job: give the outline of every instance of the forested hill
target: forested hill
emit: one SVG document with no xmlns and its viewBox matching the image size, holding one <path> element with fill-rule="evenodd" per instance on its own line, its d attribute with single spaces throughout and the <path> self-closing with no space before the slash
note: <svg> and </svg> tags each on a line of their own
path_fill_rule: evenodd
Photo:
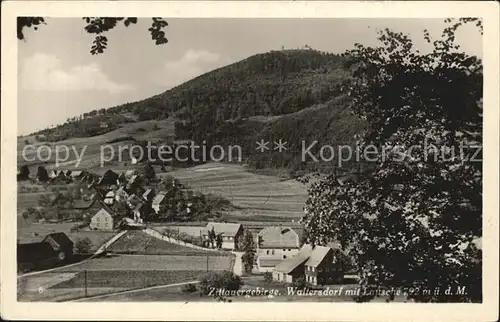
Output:
<svg viewBox="0 0 500 322">
<path fill-rule="evenodd" d="M 296 133 L 304 133 L 306 141 L 312 137 L 331 138 L 338 138 L 342 141 L 352 141 L 352 136 L 359 128 L 359 121 L 341 107 L 338 100 L 340 84 L 350 73 L 343 66 L 344 58 L 339 55 L 308 49 L 275 51 L 255 55 L 233 64 L 206 73 L 163 93 L 141 101 L 129 103 L 110 108 L 105 111 L 87 113 L 53 129 L 44 130 L 42 134 L 55 135 L 59 140 L 72 136 L 90 136 L 98 134 L 91 131 L 94 127 L 98 133 L 102 132 L 97 123 L 93 126 L 89 126 L 89 120 L 109 120 L 113 129 L 120 125 L 113 121 L 117 116 L 134 115 L 136 120 L 164 119 L 173 116 L 184 121 L 176 125 L 176 138 L 215 143 L 228 139 L 252 140 L 261 134 L 275 138 L 278 130 L 283 138 L 299 138 Z M 135 121 L 128 118 L 122 120 L 118 116 L 118 123 Z M 237 136 L 227 135 L 237 127 Z M 287 162 L 277 162 L 286 166 Z"/>
<path fill-rule="evenodd" d="M 159 117 L 166 117 L 175 113 L 179 113 L 181 117 L 188 119 L 194 115 L 212 112 L 214 119 L 218 121 L 258 115 L 279 115 L 292 113 L 315 104 L 327 101 L 335 92 L 337 83 L 347 75 L 342 66 L 342 58 L 338 55 L 330 54 L 312 50 L 287 50 L 255 55 L 236 63 L 223 67 L 202 75 L 163 93 L 145 100 L 116 107 L 110 110 L 120 113 L 132 112 L 144 120 Z"/>
</svg>

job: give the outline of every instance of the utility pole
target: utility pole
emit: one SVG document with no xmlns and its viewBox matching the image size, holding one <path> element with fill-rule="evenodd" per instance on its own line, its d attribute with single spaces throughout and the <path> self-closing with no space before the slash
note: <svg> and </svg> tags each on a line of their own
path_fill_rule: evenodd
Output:
<svg viewBox="0 0 500 322">
<path fill-rule="evenodd" d="M 88 295 L 87 286 L 87 269 L 85 269 L 84 272 L 84 281 L 85 287 L 84 285 L 85 297 L 89 296 Z"/>
<path fill-rule="evenodd" d="M 209 269 L 209 255 L 207 254 L 206 260 L 207 258 L 206 265 L 206 270 L 208 273 Z"/>
</svg>

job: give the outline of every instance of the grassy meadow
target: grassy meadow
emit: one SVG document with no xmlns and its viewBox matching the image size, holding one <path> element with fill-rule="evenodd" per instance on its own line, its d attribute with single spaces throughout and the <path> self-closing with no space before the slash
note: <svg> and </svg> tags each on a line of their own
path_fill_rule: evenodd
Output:
<svg viewBox="0 0 500 322">
<path fill-rule="evenodd" d="M 306 187 L 293 179 L 287 180 L 281 180 L 277 177 L 257 174 L 247 171 L 244 166 L 236 164 L 210 163 L 186 169 L 181 169 L 160 175 L 171 175 L 192 188 L 206 194 L 210 193 L 223 196 L 232 202 L 238 209 L 231 212 L 228 216 L 242 220 L 271 220 L 275 217 L 290 221 L 301 218 L 303 214 L 303 205 L 307 197 Z"/>
</svg>

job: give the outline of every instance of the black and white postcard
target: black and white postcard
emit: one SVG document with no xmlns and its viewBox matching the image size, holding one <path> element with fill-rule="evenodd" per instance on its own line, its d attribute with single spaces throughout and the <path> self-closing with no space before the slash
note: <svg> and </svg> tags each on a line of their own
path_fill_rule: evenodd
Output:
<svg viewBox="0 0 500 322">
<path fill-rule="evenodd" d="M 10 1 L 2 3 L 1 315 L 4 319 L 123 320 L 465 320 L 494 320 L 498 319 L 499 111 L 499 4 L 493 1 L 397 2 L 164 1 Z"/>
</svg>

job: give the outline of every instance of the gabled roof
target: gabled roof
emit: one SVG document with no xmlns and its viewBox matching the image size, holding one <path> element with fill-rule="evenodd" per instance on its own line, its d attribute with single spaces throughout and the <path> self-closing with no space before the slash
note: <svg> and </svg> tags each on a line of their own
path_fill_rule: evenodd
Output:
<svg viewBox="0 0 500 322">
<path fill-rule="evenodd" d="M 317 267 L 324 259 L 327 255 L 328 253 L 332 251 L 332 247 L 322 246 L 315 246 L 308 260 L 305 264 L 307 266 Z"/>
<path fill-rule="evenodd" d="M 157 205 L 161 203 L 165 198 L 167 192 L 161 191 L 154 197 L 152 203 L 153 205 Z"/>
<path fill-rule="evenodd" d="M 139 177 L 137 174 L 135 174 L 131 176 L 128 182 L 129 185 L 134 183 Z"/>
<path fill-rule="evenodd" d="M 99 180 L 98 183 L 99 184 L 105 183 L 110 184 L 116 184 L 116 180 L 118 179 L 119 175 L 113 171 L 111 170 L 107 170 Z"/>
<path fill-rule="evenodd" d="M 243 225 L 236 223 L 208 223 L 207 226 L 207 230 L 211 232 L 212 228 L 213 228 L 216 234 L 222 234 L 222 236 L 227 236 L 234 237 Z"/>
<path fill-rule="evenodd" d="M 108 216 L 112 218 L 111 214 L 106 210 L 103 208 L 101 209 L 92 217 L 99 216 L 97 215 L 102 216 Z"/>
<path fill-rule="evenodd" d="M 148 188 L 143 194 L 142 196 L 144 199 L 148 199 L 149 195 L 153 193 L 154 192 L 152 188 Z"/>
<path fill-rule="evenodd" d="M 87 201 L 85 200 L 77 200 L 73 201 L 73 209 L 86 209 L 90 208 L 94 204 L 96 200 L 95 197 L 92 197 L 91 199 Z"/>
<path fill-rule="evenodd" d="M 283 260 L 281 256 L 277 257 L 278 256 L 262 256 L 262 255 L 258 257 L 258 265 L 261 267 L 274 267 L 282 262 Z"/>
<path fill-rule="evenodd" d="M 260 248 L 299 248 L 299 238 L 297 233 L 292 229 L 288 227 L 283 227 L 276 226 L 272 227 L 267 227 L 261 230 L 258 235 L 259 245 Z"/>
<path fill-rule="evenodd" d="M 43 242 L 49 241 L 48 240 L 49 238 L 56 242 L 60 247 L 70 246 L 74 244 L 73 243 L 65 233 L 61 232 L 56 232 L 58 233 L 52 233 L 47 235 L 42 241 Z"/>
<path fill-rule="evenodd" d="M 124 172 L 121 173 L 127 178 L 131 177 L 135 174 L 135 170 L 128 170 Z"/>
<path fill-rule="evenodd" d="M 308 260 L 310 255 L 312 252 L 312 246 L 308 244 L 306 244 L 302 246 L 302 247 L 296 255 L 290 258 L 284 260 L 275 267 L 275 271 L 282 272 L 287 274 L 291 272 L 295 269 L 300 265 L 304 263 Z"/>
<path fill-rule="evenodd" d="M 114 198 L 115 194 L 115 191 L 113 190 L 111 190 L 107 192 L 105 196 L 105 198 Z"/>
<path fill-rule="evenodd" d="M 73 177 L 77 177 L 81 175 L 82 175 L 83 171 L 82 171 L 76 170 L 78 171 L 74 171 L 70 172 L 70 176 Z"/>
</svg>

